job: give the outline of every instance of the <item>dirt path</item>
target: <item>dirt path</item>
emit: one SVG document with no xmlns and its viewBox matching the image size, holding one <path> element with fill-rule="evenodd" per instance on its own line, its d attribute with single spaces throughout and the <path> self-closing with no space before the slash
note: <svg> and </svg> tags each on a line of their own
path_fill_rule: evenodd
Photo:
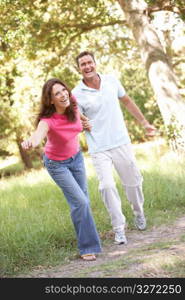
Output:
<svg viewBox="0 0 185 300">
<path fill-rule="evenodd" d="M 98 256 L 96 261 L 90 262 L 85 262 L 77 258 L 72 259 L 70 263 L 63 265 L 47 269 L 35 270 L 30 274 L 20 276 L 23 277 L 28 277 L 37 278 L 41 277 L 50 278 L 93 278 L 138 277 L 181 277 L 185 278 L 185 227 L 185 216 L 179 219 L 173 224 L 169 226 L 153 227 L 150 231 L 138 232 L 137 230 L 127 231 L 128 245 L 117 245 L 111 244 L 103 246 L 103 252 Z M 176 265 L 179 265 L 179 270 L 177 269 Z"/>
</svg>

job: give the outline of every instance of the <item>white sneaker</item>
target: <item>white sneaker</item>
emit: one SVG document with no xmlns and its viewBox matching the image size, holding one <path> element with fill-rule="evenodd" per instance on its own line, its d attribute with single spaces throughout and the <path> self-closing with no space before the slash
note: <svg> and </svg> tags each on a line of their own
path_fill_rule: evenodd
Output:
<svg viewBox="0 0 185 300">
<path fill-rule="evenodd" d="M 135 225 L 137 228 L 137 229 L 141 230 L 145 230 L 146 228 L 146 221 L 145 216 L 139 216 L 135 217 Z"/>
<path fill-rule="evenodd" d="M 127 240 L 124 232 L 123 230 L 121 231 L 117 231 L 115 234 L 115 239 L 114 243 L 118 245 L 125 244 L 127 244 Z"/>
</svg>

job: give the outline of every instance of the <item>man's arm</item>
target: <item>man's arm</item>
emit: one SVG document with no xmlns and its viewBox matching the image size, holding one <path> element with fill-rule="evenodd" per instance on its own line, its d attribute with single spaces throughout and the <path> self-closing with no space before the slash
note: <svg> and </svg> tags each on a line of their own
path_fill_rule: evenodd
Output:
<svg viewBox="0 0 185 300">
<path fill-rule="evenodd" d="M 133 116 L 137 119 L 140 124 L 144 127 L 146 131 L 146 135 L 149 136 L 154 136 L 156 133 L 156 128 L 148 122 L 139 108 L 135 103 L 128 95 L 124 95 L 123 97 L 119 98 L 122 103 L 124 104 L 127 109 L 131 114 Z"/>
</svg>

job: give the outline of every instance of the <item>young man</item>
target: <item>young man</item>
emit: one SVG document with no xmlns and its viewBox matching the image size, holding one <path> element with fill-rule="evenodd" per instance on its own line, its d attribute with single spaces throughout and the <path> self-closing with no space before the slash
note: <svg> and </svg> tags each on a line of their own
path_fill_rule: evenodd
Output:
<svg viewBox="0 0 185 300">
<path fill-rule="evenodd" d="M 126 93 L 124 88 L 116 77 L 112 75 L 101 75 L 96 72 L 96 63 L 93 53 L 85 51 L 78 55 L 76 59 L 79 70 L 83 77 L 82 81 L 72 90 L 72 94 L 76 97 L 80 110 L 89 120 L 89 122 L 83 122 L 87 129 L 91 126 L 91 130 L 86 130 L 86 134 L 87 142 L 92 161 L 96 170 L 99 181 L 99 188 L 105 205 L 109 213 L 115 236 L 115 244 L 126 244 L 127 240 L 125 234 L 125 217 L 122 211 L 121 202 L 112 173 L 112 166 L 114 166 L 119 176 L 124 187 L 127 198 L 131 205 L 135 218 L 135 225 L 140 230 L 146 229 L 146 221 L 143 208 L 144 200 L 142 189 L 142 177 L 136 163 L 130 140 L 118 99 L 124 104 L 127 109 L 138 121 L 145 129 L 147 135 L 154 136 L 156 128 L 147 121 L 138 107 Z"/>
</svg>

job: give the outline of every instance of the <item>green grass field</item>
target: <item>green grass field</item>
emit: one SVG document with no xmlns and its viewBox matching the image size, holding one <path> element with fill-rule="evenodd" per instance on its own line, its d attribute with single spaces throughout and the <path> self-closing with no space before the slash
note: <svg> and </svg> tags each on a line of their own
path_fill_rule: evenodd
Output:
<svg viewBox="0 0 185 300">
<path fill-rule="evenodd" d="M 76 239 L 72 223 L 70 217 L 69 208 L 60 190 L 50 178 L 45 169 L 42 168 L 37 170 L 25 171 L 21 174 L 7 177 L 1 177 L 0 183 L 0 277 L 10 277 L 22 272 L 30 271 L 34 268 L 48 267 L 67 262 L 70 258 L 75 256 L 78 252 L 76 244 Z M 170 222 L 184 213 L 185 201 L 185 174 L 184 167 L 185 159 L 176 155 L 168 150 L 167 148 L 156 146 L 149 148 L 140 145 L 136 150 L 137 161 L 144 178 L 143 187 L 145 198 L 145 211 L 148 222 L 148 228 Z M 90 158 L 87 155 L 85 159 L 88 178 L 89 189 L 91 201 L 91 205 L 98 230 L 102 238 L 103 243 L 113 242 L 108 240 L 105 233 L 111 230 L 111 226 L 109 217 L 98 192 L 98 182 L 93 169 Z M 128 202 L 125 197 L 124 191 L 118 178 L 115 172 L 116 181 L 122 200 L 123 208 L 129 228 L 134 228 L 132 211 Z"/>
</svg>

